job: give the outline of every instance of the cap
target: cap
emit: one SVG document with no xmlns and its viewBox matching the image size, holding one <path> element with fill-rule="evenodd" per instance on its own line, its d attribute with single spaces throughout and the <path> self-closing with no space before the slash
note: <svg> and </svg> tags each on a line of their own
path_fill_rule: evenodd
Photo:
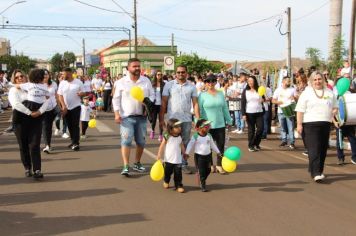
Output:
<svg viewBox="0 0 356 236">
<path fill-rule="evenodd" d="M 203 122 L 202 122 L 199 127 L 200 128 L 204 127 L 205 126 L 210 124 L 211 123 L 213 122 L 211 121 L 207 120 Z"/>
<path fill-rule="evenodd" d="M 178 126 L 183 123 L 180 121 L 178 121 L 174 123 L 173 126 Z"/>
</svg>

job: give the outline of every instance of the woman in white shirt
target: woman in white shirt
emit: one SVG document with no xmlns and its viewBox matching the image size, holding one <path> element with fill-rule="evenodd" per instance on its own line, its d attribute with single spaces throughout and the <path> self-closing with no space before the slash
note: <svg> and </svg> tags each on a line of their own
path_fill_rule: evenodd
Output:
<svg viewBox="0 0 356 236">
<path fill-rule="evenodd" d="M 330 125 L 333 117 L 337 112 L 338 109 L 336 96 L 334 95 L 332 91 L 326 88 L 325 81 L 322 74 L 319 72 L 313 72 L 310 77 L 311 86 L 305 89 L 300 96 L 295 110 L 297 113 L 297 130 L 304 138 L 308 152 L 309 164 L 309 170 L 315 182 L 320 182 L 326 177 L 323 173 L 325 160 L 327 152 L 330 130 Z"/>
<path fill-rule="evenodd" d="M 41 107 L 37 111 L 32 111 L 22 103 L 27 99 L 27 93 L 22 90 L 18 89 L 15 86 L 10 89 L 9 94 L 9 101 L 11 102 L 13 111 L 13 123 L 16 137 L 19 145 L 19 149 L 22 163 L 25 169 L 25 176 L 28 177 L 34 176 L 34 178 L 42 178 L 41 167 L 40 142 L 41 135 L 42 123 L 41 115 L 46 111 L 48 102 L 43 103 Z M 23 84 L 27 82 L 27 80 L 21 70 L 16 69 L 13 73 L 11 80 L 12 84 L 17 85 Z"/>
<path fill-rule="evenodd" d="M 159 115 L 161 106 L 162 95 L 164 84 L 165 84 L 163 80 L 162 73 L 161 71 L 157 71 L 152 82 L 152 86 L 154 91 L 154 95 L 155 95 L 154 101 L 153 118 L 151 124 L 152 130 L 150 134 L 150 138 L 154 140 L 155 134 L 155 130 L 157 119 Z M 163 139 L 163 126 L 159 124 L 159 133 L 158 140 L 160 143 Z"/>
<path fill-rule="evenodd" d="M 108 75 L 102 85 L 103 91 L 104 108 L 104 112 L 109 112 L 111 109 L 111 102 L 112 98 L 111 93 L 112 95 L 112 89 L 113 85 L 110 77 Z"/>
<path fill-rule="evenodd" d="M 243 119 L 248 122 L 248 150 L 251 152 L 260 151 L 260 144 L 262 136 L 264 122 L 263 124 L 263 115 L 264 113 L 263 108 L 263 104 L 264 100 L 258 93 L 258 83 L 256 78 L 252 76 L 248 78 L 247 83 L 246 89 L 243 91 L 241 101 L 241 111 Z"/>
<path fill-rule="evenodd" d="M 43 70 L 45 71 L 43 83 L 46 85 L 49 93 L 49 97 L 48 106 L 46 112 L 44 113 L 43 124 L 43 129 L 42 131 L 45 144 L 46 145 L 42 152 L 44 152 L 48 154 L 52 151 L 51 145 L 52 133 L 52 128 L 54 120 L 59 112 L 60 112 L 60 110 L 57 104 L 57 85 L 53 80 L 52 82 L 50 74 L 48 70 Z"/>
</svg>

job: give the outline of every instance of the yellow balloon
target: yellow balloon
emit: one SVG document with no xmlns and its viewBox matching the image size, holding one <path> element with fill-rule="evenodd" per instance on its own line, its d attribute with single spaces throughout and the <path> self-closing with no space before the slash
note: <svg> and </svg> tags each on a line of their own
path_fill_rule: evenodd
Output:
<svg viewBox="0 0 356 236">
<path fill-rule="evenodd" d="M 230 173 L 235 171 L 235 170 L 237 166 L 237 165 L 236 161 L 233 161 L 224 156 L 222 160 L 222 166 L 225 171 Z"/>
<path fill-rule="evenodd" d="M 96 126 L 96 120 L 95 119 L 91 119 L 88 123 L 89 128 L 95 128 Z"/>
<path fill-rule="evenodd" d="M 260 86 L 258 89 L 258 93 L 260 97 L 261 96 L 265 95 L 266 91 L 266 88 L 264 86 Z"/>
<path fill-rule="evenodd" d="M 137 86 L 133 86 L 130 91 L 130 95 L 135 99 L 141 102 L 144 100 L 144 92 L 142 88 Z"/>
<path fill-rule="evenodd" d="M 153 181 L 160 181 L 164 176 L 164 170 L 162 162 L 159 160 L 157 160 L 152 167 L 150 172 L 150 176 Z"/>
</svg>

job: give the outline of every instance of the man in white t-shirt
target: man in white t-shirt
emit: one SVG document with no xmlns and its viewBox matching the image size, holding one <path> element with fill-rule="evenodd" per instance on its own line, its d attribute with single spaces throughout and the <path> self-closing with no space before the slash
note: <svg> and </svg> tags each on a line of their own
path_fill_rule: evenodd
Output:
<svg viewBox="0 0 356 236">
<path fill-rule="evenodd" d="M 288 145 L 287 139 L 289 139 L 289 147 L 292 149 L 296 149 L 294 144 L 295 140 L 294 135 L 294 131 L 295 115 L 293 111 L 292 117 L 286 114 L 285 115 L 282 109 L 290 106 L 295 103 L 296 92 L 295 88 L 290 86 L 290 77 L 284 77 L 282 81 L 281 87 L 277 88 L 273 95 L 272 102 L 273 103 L 278 105 L 278 117 L 280 125 L 280 130 L 282 142 L 279 147 L 284 147 Z"/>
<path fill-rule="evenodd" d="M 97 74 L 96 77 L 93 78 L 91 82 L 93 91 L 97 98 L 101 96 L 101 89 L 103 85 L 103 81 L 99 76 L 99 74 Z"/>
<path fill-rule="evenodd" d="M 64 71 L 64 79 L 60 82 L 57 93 L 58 97 L 61 107 L 62 116 L 63 116 L 67 123 L 68 127 L 70 133 L 71 143 L 68 147 L 75 151 L 79 151 L 80 129 L 81 98 L 83 96 L 85 96 L 84 87 L 83 83 L 79 79 L 73 78 L 71 68 L 65 68 Z"/>
<path fill-rule="evenodd" d="M 124 164 L 124 166 L 121 175 L 129 176 L 130 167 L 129 164 L 129 160 L 133 138 L 136 143 L 136 151 L 135 162 L 133 167 L 134 171 L 143 172 L 146 170 L 140 162 L 146 142 L 145 137 L 147 130 L 147 118 L 145 115 L 143 104 L 147 99 L 154 102 L 154 91 L 150 80 L 146 77 L 140 75 L 141 69 L 140 64 L 140 60 L 136 58 L 132 58 L 128 60 L 128 75 L 119 80 L 116 81 L 114 86 L 115 88 L 114 95 L 112 101 L 115 114 L 115 122 L 120 124 L 121 144 L 121 152 Z M 131 89 L 136 86 L 142 88 L 144 98 L 143 102 L 135 99 L 130 95 Z"/>
</svg>

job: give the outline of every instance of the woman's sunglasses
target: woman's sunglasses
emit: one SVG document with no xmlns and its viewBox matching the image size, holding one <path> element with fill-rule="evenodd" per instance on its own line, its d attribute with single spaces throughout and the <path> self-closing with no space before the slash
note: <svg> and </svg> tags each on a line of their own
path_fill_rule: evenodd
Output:
<svg viewBox="0 0 356 236">
<path fill-rule="evenodd" d="M 25 77 L 22 75 L 18 75 L 20 76 L 15 76 L 15 79 L 19 79 Z"/>
</svg>

